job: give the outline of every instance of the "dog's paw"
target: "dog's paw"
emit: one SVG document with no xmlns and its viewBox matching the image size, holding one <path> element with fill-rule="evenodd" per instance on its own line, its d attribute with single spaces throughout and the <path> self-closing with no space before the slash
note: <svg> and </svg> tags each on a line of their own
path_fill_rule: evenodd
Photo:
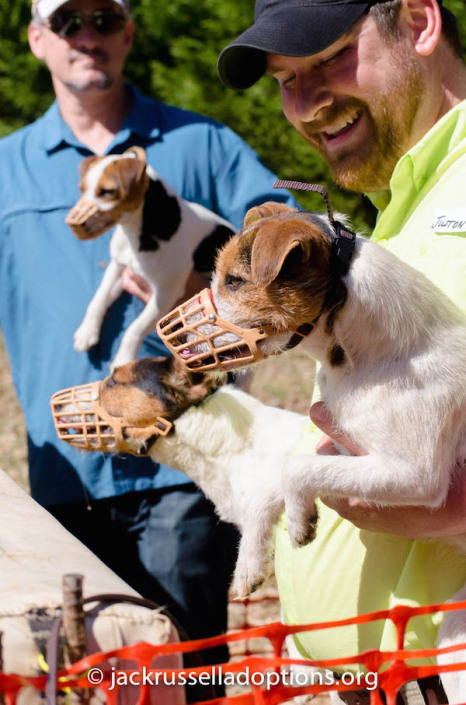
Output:
<svg viewBox="0 0 466 705">
<path fill-rule="evenodd" d="M 232 585 L 232 592 L 235 598 L 240 599 L 246 599 L 252 593 L 261 587 L 265 581 L 267 576 L 266 574 L 258 575 L 237 575 L 236 572 Z"/>
<path fill-rule="evenodd" d="M 287 512 L 286 516 L 287 528 L 291 543 L 293 547 L 301 547 L 306 545 L 314 540 L 316 533 L 318 517 L 317 509 L 314 504 L 314 509 L 312 513 L 299 516 L 294 515 Z"/>
<path fill-rule="evenodd" d="M 134 358 L 125 354 L 121 354 L 119 351 L 109 366 L 112 373 L 115 369 L 124 365 L 133 360 Z"/>
<path fill-rule="evenodd" d="M 236 566 L 232 586 L 232 591 L 235 596 L 240 599 L 244 599 L 263 585 L 269 574 L 268 565 L 265 565 L 261 562 L 255 561 L 251 561 L 247 563 L 240 558 Z"/>
<path fill-rule="evenodd" d="M 100 331 L 93 328 L 91 328 L 87 325 L 82 324 L 76 331 L 73 338 L 74 347 L 77 352 L 83 352 L 88 350 L 94 345 L 98 343 L 100 336 Z"/>
</svg>

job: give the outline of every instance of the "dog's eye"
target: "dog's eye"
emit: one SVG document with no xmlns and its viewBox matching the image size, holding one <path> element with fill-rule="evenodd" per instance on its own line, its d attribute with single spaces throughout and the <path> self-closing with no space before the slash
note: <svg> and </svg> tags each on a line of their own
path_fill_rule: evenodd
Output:
<svg viewBox="0 0 466 705">
<path fill-rule="evenodd" d="M 100 198 L 109 198 L 107 199 L 114 198 L 117 194 L 117 189 L 106 189 L 103 188 L 99 189 L 96 195 Z"/>
<path fill-rule="evenodd" d="M 233 290 L 237 289 L 244 284 L 244 279 L 238 276 L 233 275 L 229 273 L 226 277 L 225 282 L 226 286 Z"/>
<path fill-rule="evenodd" d="M 109 387 L 113 387 L 117 385 L 118 384 L 114 378 L 112 374 L 111 376 L 108 377 L 106 381 L 106 386 Z"/>
</svg>

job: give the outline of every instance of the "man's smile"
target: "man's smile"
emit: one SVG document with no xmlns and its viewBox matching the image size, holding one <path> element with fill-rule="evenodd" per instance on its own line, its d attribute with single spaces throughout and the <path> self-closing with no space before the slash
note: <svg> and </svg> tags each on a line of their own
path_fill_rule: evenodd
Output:
<svg viewBox="0 0 466 705">
<path fill-rule="evenodd" d="M 349 133 L 354 125 L 359 119 L 363 111 L 359 111 L 348 117 L 340 120 L 325 128 L 321 131 L 324 141 L 331 141 L 336 139 Z"/>
</svg>

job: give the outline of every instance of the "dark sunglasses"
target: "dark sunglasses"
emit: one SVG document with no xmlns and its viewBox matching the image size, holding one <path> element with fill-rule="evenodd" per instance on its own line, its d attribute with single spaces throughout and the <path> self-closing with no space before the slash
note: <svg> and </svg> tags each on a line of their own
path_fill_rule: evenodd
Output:
<svg viewBox="0 0 466 705">
<path fill-rule="evenodd" d="M 77 10 L 56 12 L 50 17 L 48 25 L 51 31 L 63 38 L 70 38 L 75 36 L 82 30 L 86 23 L 86 21 L 90 21 L 94 29 L 101 35 L 106 36 L 120 32 L 124 27 L 128 19 L 122 14 L 109 9 L 104 10 L 97 10 L 91 13 L 85 13 Z"/>
</svg>

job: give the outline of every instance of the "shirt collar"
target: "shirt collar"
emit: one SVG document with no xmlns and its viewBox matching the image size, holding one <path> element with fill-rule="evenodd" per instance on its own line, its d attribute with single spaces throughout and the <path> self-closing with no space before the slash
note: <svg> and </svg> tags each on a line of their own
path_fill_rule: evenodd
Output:
<svg viewBox="0 0 466 705">
<path fill-rule="evenodd" d="M 119 134 L 115 138 L 111 146 L 120 143 L 128 141 L 133 134 L 143 139 L 153 140 L 160 136 L 161 130 L 160 121 L 161 123 L 157 102 L 144 96 L 133 86 L 127 85 L 132 94 L 132 106 L 130 111 Z"/>
<path fill-rule="evenodd" d="M 426 134 L 421 140 L 400 159 L 395 168 L 390 183 L 390 191 L 385 191 L 367 194 L 370 199 L 380 212 L 390 204 L 391 194 L 401 188 L 406 189 L 408 182 L 416 194 L 419 193 L 429 179 L 440 167 L 442 163 L 466 138 L 466 101 L 462 101 L 442 117 Z"/>
<path fill-rule="evenodd" d="M 130 141 L 133 135 L 141 139 L 153 140 L 160 136 L 161 129 L 156 123 L 161 121 L 157 119 L 157 102 L 142 95 L 137 89 L 128 85 L 127 88 L 132 92 L 132 107 L 120 131 L 109 146 L 108 152 L 112 151 L 117 145 Z M 50 153 L 66 146 L 71 146 L 90 153 L 90 150 L 77 139 L 68 125 L 61 116 L 57 100 L 51 106 L 41 118 L 41 129 L 40 144 L 44 150 Z"/>
</svg>

